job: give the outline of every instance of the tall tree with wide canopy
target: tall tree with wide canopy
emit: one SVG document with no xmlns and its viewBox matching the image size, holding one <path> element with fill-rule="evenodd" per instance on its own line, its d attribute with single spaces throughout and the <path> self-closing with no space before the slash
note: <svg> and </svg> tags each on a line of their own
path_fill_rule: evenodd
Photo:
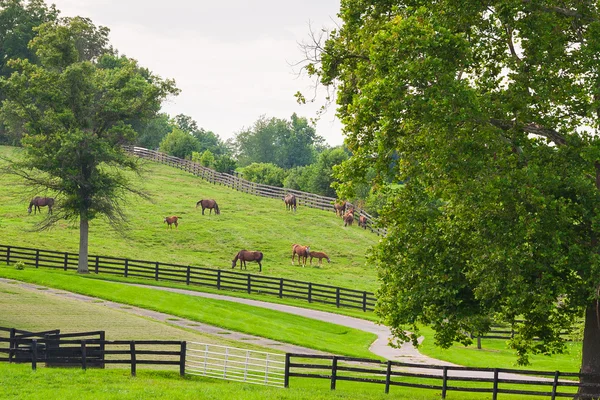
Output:
<svg viewBox="0 0 600 400">
<path fill-rule="evenodd" d="M 342 181 L 355 181 L 372 167 L 379 173 L 374 185 L 394 194 L 380 216 L 389 233 L 373 251 L 382 283 L 377 310 L 400 341 L 416 338 L 419 322 L 434 326 L 436 342 L 443 346 L 468 341 L 467 332 L 485 330 L 480 317 L 492 316 L 512 324 L 516 333 L 511 343 L 524 363 L 529 352 L 551 353 L 563 350 L 560 330 L 571 327 L 577 318 L 586 317 L 581 371 L 600 373 L 600 217 L 600 19 L 598 1 L 501 0 L 478 2 L 467 0 L 425 1 L 421 0 L 342 0 L 340 14 L 343 24 L 322 44 L 316 43 L 318 58 L 310 60 L 307 69 L 327 85 L 335 85 L 339 116 L 343 122 L 347 144 L 353 155 L 340 172 Z M 409 327 L 415 334 L 406 336 L 404 329 Z M 385 184 L 403 182 L 403 186 Z"/>
<path fill-rule="evenodd" d="M 135 131 L 126 121 L 141 121 L 154 117 L 160 108 L 161 102 L 167 95 L 178 93 L 173 81 L 158 78 L 139 66 L 135 60 L 114 56 L 108 45 L 108 29 L 94 26 L 89 20 L 78 17 L 45 24 L 40 27 L 38 36 L 30 43 L 40 62 L 38 66 L 25 59 L 13 60 L 8 64 L 16 71 L 7 79 L 0 80 L 0 89 L 6 96 L 0 111 L 3 116 L 22 119 L 26 135 L 22 141 L 25 151 L 23 160 L 12 163 L 12 172 L 20 175 L 34 186 L 58 193 L 60 204 L 58 211 L 48 218 L 41 227 L 47 227 L 60 219 L 79 221 L 80 235 L 78 272 L 88 273 L 88 239 L 89 221 L 98 216 L 104 216 L 116 227 L 123 221 L 122 201 L 127 192 L 139 193 L 123 172 L 127 170 L 139 171 L 138 164 L 133 157 L 128 156 L 122 145 L 134 143 Z"/>
</svg>

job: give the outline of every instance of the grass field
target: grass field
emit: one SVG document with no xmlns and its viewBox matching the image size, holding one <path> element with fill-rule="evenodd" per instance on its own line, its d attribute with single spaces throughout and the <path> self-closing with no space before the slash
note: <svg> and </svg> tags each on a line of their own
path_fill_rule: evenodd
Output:
<svg viewBox="0 0 600 400">
<path fill-rule="evenodd" d="M 341 219 L 331 212 L 302 207 L 295 213 L 287 212 L 282 201 L 250 195 L 212 184 L 190 174 L 171 167 L 144 161 L 146 172 L 141 180 L 132 176 L 135 185 L 148 193 L 152 201 L 130 197 L 126 210 L 130 228 L 124 237 L 117 233 L 101 218 L 90 223 L 89 250 L 91 254 L 96 254 L 215 268 L 231 268 L 231 260 L 240 249 L 259 250 L 264 253 L 263 274 L 273 276 L 334 285 L 361 290 L 375 291 L 377 287 L 376 270 L 365 263 L 367 249 L 378 241 L 378 236 L 355 226 L 344 228 Z M 3 244 L 73 252 L 78 252 L 78 228 L 63 221 L 47 232 L 35 232 L 36 225 L 45 218 L 46 208 L 41 215 L 26 214 L 30 198 L 35 195 L 52 195 L 48 193 L 33 193 L 14 175 L 0 174 L 0 227 Z M 326 252 L 332 260 L 330 264 L 306 266 L 291 265 L 291 246 L 295 243 L 310 245 L 312 250 Z M 201 209 L 195 209 L 196 202 L 203 198 L 216 198 L 221 210 L 221 215 L 201 215 Z M 178 229 L 169 230 L 163 222 L 164 216 L 175 215 L 182 217 Z M 19 150 L 11 147 L 0 147 L 0 157 L 18 157 Z M 257 263 L 248 263 L 248 273 L 258 273 Z"/>
</svg>

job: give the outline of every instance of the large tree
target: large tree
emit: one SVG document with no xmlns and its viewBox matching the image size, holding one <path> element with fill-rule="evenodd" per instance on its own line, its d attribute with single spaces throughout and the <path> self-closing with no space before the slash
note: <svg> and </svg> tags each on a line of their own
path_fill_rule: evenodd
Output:
<svg viewBox="0 0 600 400">
<path fill-rule="evenodd" d="M 433 326 L 437 343 L 443 346 L 468 341 L 468 332 L 483 328 L 475 322 L 489 315 L 512 324 L 516 333 L 511 343 L 524 363 L 528 352 L 553 353 L 564 349 L 560 332 L 581 317 L 586 317 L 581 372 L 600 373 L 600 214 L 600 18 L 597 1 L 497 0 L 478 2 L 467 0 L 370 0 L 364 1 L 342 0 L 340 14 L 343 23 L 322 45 L 316 41 L 317 59 L 309 60 L 308 71 L 317 74 L 322 83 L 337 87 L 338 114 L 343 122 L 347 145 L 354 154 L 341 171 L 341 180 L 354 181 L 372 168 L 379 172 L 374 184 L 392 195 L 380 218 L 389 233 L 373 251 L 382 283 L 377 310 L 400 341 L 416 338 L 419 322 Z M 403 332 L 408 326 L 416 334 L 408 336 Z M 385 184 L 404 182 L 403 186 Z"/>
<path fill-rule="evenodd" d="M 155 116 L 164 97 L 177 92 L 172 81 L 160 79 L 139 66 L 135 60 L 115 56 L 108 46 L 108 29 L 94 26 L 89 20 L 77 17 L 40 25 L 38 36 L 29 44 L 41 63 L 37 66 L 26 59 L 13 60 L 8 65 L 16 71 L 8 78 L 0 81 L 0 88 L 6 96 L 1 108 L 2 116 L 22 120 L 25 134 L 22 142 L 25 150 L 24 159 L 13 164 L 12 172 L 17 173 L 33 185 L 58 193 L 60 208 L 44 222 L 45 228 L 60 219 L 79 221 L 80 236 L 78 272 L 88 272 L 88 237 L 89 221 L 98 216 L 104 216 L 116 227 L 123 221 L 122 202 L 126 193 L 136 191 L 123 171 L 129 170 L 138 171 L 138 164 L 133 157 L 128 156 L 122 145 L 134 143 L 135 131 L 126 121 L 141 121 Z"/>
</svg>

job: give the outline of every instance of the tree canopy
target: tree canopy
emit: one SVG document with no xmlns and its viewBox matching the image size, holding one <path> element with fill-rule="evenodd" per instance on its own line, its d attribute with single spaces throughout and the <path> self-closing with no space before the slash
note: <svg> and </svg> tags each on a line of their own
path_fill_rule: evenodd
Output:
<svg viewBox="0 0 600 400">
<path fill-rule="evenodd" d="M 552 353 L 564 349 L 560 331 L 571 327 L 576 319 L 586 315 L 582 371 L 600 373 L 600 332 L 597 315 L 600 278 L 599 248 L 600 164 L 600 68 L 600 18 L 597 2 L 563 1 L 467 1 L 377 0 L 361 1 L 342 0 L 339 16 L 344 23 L 322 43 L 316 43 L 318 59 L 310 60 L 307 71 L 317 74 L 322 84 L 335 86 L 338 111 L 352 156 L 340 171 L 340 181 L 355 183 L 370 170 L 378 172 L 373 184 L 390 199 L 379 216 L 389 233 L 372 252 L 382 281 L 377 311 L 400 341 L 416 338 L 420 322 L 434 327 L 436 342 L 442 346 L 469 341 L 468 332 L 482 328 L 477 321 L 490 316 L 513 325 L 516 333 L 511 343 L 524 363 L 529 352 Z M 405 327 L 416 333 L 408 338 Z"/>
<path fill-rule="evenodd" d="M 119 226 L 124 217 L 121 206 L 127 192 L 137 193 L 123 172 L 127 170 L 138 171 L 137 161 L 126 154 L 123 145 L 132 144 L 136 133 L 127 121 L 142 121 L 153 118 L 160 108 L 161 101 L 168 95 L 178 93 L 173 81 L 160 79 L 138 65 L 135 60 L 116 56 L 108 45 L 108 29 L 94 26 L 89 20 L 77 17 L 64 19 L 43 24 L 38 29 L 39 35 L 29 43 L 39 60 L 39 64 L 35 64 L 26 59 L 11 60 L 8 65 L 16 71 L 8 78 L 0 80 L 0 88 L 6 97 L 0 109 L 2 119 L 20 120 L 25 134 L 22 143 L 25 150 L 23 160 L 12 164 L 12 172 L 20 175 L 37 188 L 49 190 L 58 195 L 60 208 L 44 223 L 46 227 L 60 219 L 79 221 L 80 231 L 79 272 L 87 272 L 88 222 L 98 216 L 108 217 L 113 226 Z"/>
</svg>

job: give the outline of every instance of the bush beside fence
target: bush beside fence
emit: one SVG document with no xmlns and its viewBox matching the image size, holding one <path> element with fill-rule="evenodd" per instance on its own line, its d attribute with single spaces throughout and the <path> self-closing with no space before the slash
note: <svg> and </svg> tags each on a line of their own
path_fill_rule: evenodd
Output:
<svg viewBox="0 0 600 400">
<path fill-rule="evenodd" d="M 248 274 L 224 270 L 165 263 L 95 255 L 88 255 L 88 271 L 95 273 L 149 279 L 209 287 L 221 290 L 243 291 L 249 294 L 254 293 L 266 294 L 283 298 L 291 298 L 332 305 L 339 307 L 359 309 L 365 311 L 372 311 L 376 300 L 373 293 L 308 282 L 258 275 Z M 61 252 L 4 245 L 0 245 L 0 259 L 8 264 L 20 261 L 27 265 L 46 268 L 61 269 L 65 271 L 76 271 L 79 257 L 77 253 Z"/>
</svg>

